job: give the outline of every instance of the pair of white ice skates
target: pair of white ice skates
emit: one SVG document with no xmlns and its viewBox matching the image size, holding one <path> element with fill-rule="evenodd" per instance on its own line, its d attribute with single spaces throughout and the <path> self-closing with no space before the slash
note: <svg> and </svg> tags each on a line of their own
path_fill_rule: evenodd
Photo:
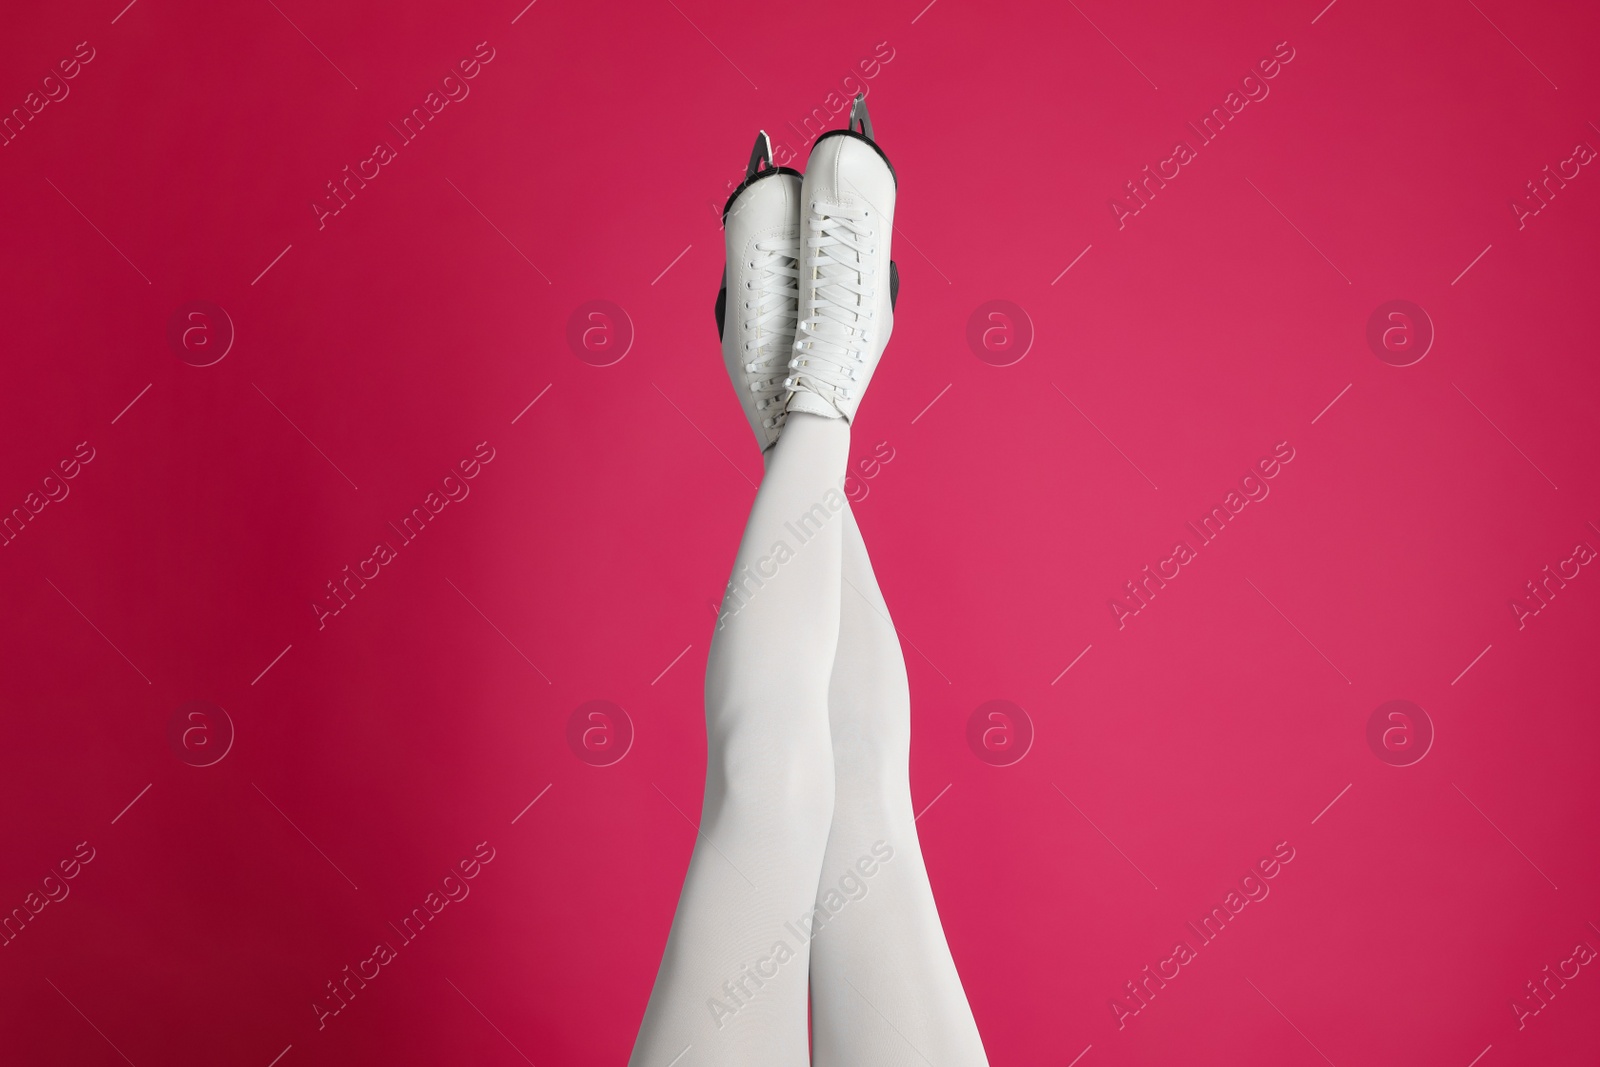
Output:
<svg viewBox="0 0 1600 1067">
<path fill-rule="evenodd" d="M 764 131 L 758 135 L 743 183 L 732 193 L 723 211 L 727 262 L 715 309 L 726 367 L 763 454 L 777 443 L 789 411 L 852 420 L 889 339 L 899 278 L 890 254 L 897 180 L 887 157 L 874 141 L 863 94 L 853 101 L 848 128 L 829 131 L 815 141 L 804 173 L 772 164 L 770 143 Z"/>
</svg>

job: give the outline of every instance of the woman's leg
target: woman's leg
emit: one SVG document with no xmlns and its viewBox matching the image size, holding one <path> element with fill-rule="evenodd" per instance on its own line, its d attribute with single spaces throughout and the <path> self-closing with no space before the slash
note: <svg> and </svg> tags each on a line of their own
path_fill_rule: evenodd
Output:
<svg viewBox="0 0 1600 1067">
<path fill-rule="evenodd" d="M 834 776 L 828 717 L 829 681 L 839 640 L 842 530 L 846 504 L 841 491 L 850 439 L 846 421 L 792 412 L 772 453 L 745 530 L 709 654 L 706 685 L 708 761 L 700 829 L 654 988 L 629 1067 L 695 1067 L 699 1065 L 802 1067 L 808 1064 L 807 999 L 809 948 L 805 927 L 814 899 L 833 806 Z"/>
<path fill-rule="evenodd" d="M 902 651 L 853 514 L 846 510 L 843 548 L 841 624 L 828 696 L 835 766 L 835 804 L 816 900 L 816 934 L 811 946 L 813 1051 L 815 1067 L 928 1067 L 980 1067 L 988 1062 L 941 925 L 918 842 L 909 785 L 910 693 Z"/>
</svg>

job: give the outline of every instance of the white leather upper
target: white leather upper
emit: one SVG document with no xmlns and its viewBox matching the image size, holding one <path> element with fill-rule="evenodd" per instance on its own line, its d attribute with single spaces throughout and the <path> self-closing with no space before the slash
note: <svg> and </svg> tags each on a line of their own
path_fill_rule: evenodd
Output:
<svg viewBox="0 0 1600 1067">
<path fill-rule="evenodd" d="M 871 145 L 856 136 L 837 135 L 820 138 L 810 155 L 800 193 L 800 227 L 799 332 L 789 374 L 795 390 L 788 410 L 852 419 L 893 329 L 890 295 L 890 257 L 895 194 L 895 179 L 886 162 Z"/>
<path fill-rule="evenodd" d="M 783 384 L 795 329 L 793 279 L 797 271 L 801 179 L 793 174 L 776 173 L 757 179 L 737 195 L 725 217 L 726 289 L 722 343 L 725 366 L 762 452 L 778 441 L 788 389 Z"/>
</svg>

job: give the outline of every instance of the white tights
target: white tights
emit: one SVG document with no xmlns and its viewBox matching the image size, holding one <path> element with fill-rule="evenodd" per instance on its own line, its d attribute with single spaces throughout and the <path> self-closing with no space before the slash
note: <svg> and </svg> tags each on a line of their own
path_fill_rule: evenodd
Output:
<svg viewBox="0 0 1600 1067">
<path fill-rule="evenodd" d="M 706 686 L 708 762 L 700 829 L 661 964 L 629 1066 L 832 1067 L 981 1067 L 988 1062 L 941 927 L 916 836 L 908 776 L 910 709 L 906 665 L 858 528 L 842 492 L 850 435 L 846 421 L 792 412 L 774 449 L 745 529 L 709 656 Z"/>
</svg>

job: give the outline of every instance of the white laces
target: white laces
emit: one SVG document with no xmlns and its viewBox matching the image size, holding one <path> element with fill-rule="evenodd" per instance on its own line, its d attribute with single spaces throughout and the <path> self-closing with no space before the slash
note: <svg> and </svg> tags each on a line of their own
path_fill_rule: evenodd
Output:
<svg viewBox="0 0 1600 1067">
<path fill-rule="evenodd" d="M 820 393 L 825 399 L 850 401 L 871 346 L 875 300 L 876 268 L 868 265 L 869 257 L 876 253 L 875 230 L 868 226 L 871 213 L 813 202 L 808 220 L 807 248 L 815 252 L 812 297 L 801 310 L 793 356 L 787 364 L 791 372 L 784 384 Z"/>
<path fill-rule="evenodd" d="M 743 325 L 746 335 L 744 365 L 751 390 L 757 395 L 756 410 L 779 409 L 763 419 L 763 426 L 770 428 L 781 426 L 784 420 L 785 362 L 792 344 L 796 327 L 795 311 L 799 274 L 799 237 L 776 237 L 756 242 L 753 259 L 746 264 L 752 272 L 745 286 Z"/>
</svg>

